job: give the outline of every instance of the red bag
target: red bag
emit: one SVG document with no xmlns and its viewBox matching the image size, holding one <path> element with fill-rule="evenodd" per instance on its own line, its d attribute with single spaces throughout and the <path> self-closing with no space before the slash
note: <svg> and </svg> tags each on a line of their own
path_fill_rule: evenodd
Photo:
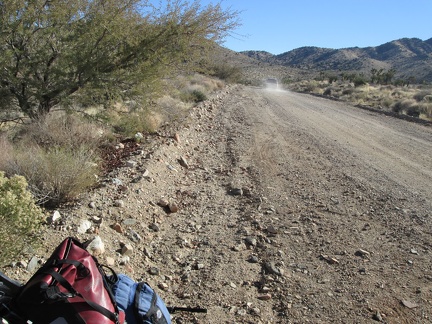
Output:
<svg viewBox="0 0 432 324">
<path fill-rule="evenodd" d="M 113 297 L 107 277 L 97 259 L 90 254 L 79 241 L 73 238 L 66 238 L 57 248 L 48 260 L 21 289 L 14 302 L 18 312 L 34 323 L 50 323 L 54 321 L 61 323 L 79 323 L 118 324 L 124 322 L 124 313 L 119 311 Z"/>
</svg>

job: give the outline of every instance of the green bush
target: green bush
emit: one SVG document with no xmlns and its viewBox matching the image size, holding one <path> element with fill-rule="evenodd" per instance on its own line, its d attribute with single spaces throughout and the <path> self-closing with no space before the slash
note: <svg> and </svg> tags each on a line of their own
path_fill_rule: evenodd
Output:
<svg viewBox="0 0 432 324">
<path fill-rule="evenodd" d="M 4 264 L 11 261 L 11 258 L 17 255 L 26 246 L 33 243 L 37 240 L 33 234 L 39 227 L 43 218 L 42 210 L 36 205 L 32 195 L 27 189 L 27 183 L 24 177 L 20 176 L 14 176 L 10 178 L 5 177 L 5 173 L 0 170 L 0 220 L 1 224 L 0 229 L 0 263 Z"/>
<path fill-rule="evenodd" d="M 240 68 L 235 66 L 233 66 L 226 64 L 222 64 L 213 67 L 213 73 L 209 73 L 213 76 L 230 83 L 239 83 L 242 78 L 242 73 Z"/>
<path fill-rule="evenodd" d="M 188 91 L 181 94 L 181 100 L 185 102 L 191 102 L 198 103 L 207 100 L 207 97 L 205 93 L 200 90 L 194 90 L 192 91 Z"/>
</svg>

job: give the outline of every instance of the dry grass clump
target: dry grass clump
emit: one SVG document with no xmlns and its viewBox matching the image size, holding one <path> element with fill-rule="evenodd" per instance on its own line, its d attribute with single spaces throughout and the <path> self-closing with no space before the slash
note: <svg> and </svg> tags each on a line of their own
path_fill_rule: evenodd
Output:
<svg viewBox="0 0 432 324">
<path fill-rule="evenodd" d="M 378 109 L 390 110 L 397 113 L 425 119 L 432 119 L 432 87 L 425 88 L 425 86 L 405 86 L 366 84 L 356 85 L 352 82 L 344 82 L 340 80 L 335 82 L 330 83 L 326 80 L 305 80 L 288 85 L 290 90 L 308 92 L 336 98 L 355 104 L 368 106 Z"/>
<path fill-rule="evenodd" d="M 191 104 L 182 100 L 179 98 L 174 98 L 170 96 L 163 96 L 157 100 L 157 106 L 158 106 L 161 118 L 165 121 L 176 120 L 180 118 L 185 116 L 187 112 L 190 108 Z"/>
<path fill-rule="evenodd" d="M 53 113 L 29 125 L 24 125 L 10 141 L 4 135 L 0 142 L 3 153 L 0 159 L 0 170 L 4 170 L 7 176 L 19 175 L 24 176 L 28 183 L 29 190 L 35 198 L 38 204 L 55 205 L 74 199 L 88 188 L 95 184 L 99 161 L 98 148 L 102 140 L 102 131 L 93 124 L 87 122 L 83 119 L 64 114 Z"/>
</svg>

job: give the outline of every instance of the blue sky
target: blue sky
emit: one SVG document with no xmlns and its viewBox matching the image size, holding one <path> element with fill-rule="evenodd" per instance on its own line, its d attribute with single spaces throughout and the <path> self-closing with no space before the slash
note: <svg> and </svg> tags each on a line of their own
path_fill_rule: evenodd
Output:
<svg viewBox="0 0 432 324">
<path fill-rule="evenodd" d="M 308 46 L 314 46 L 330 48 L 336 48 L 377 46 L 390 41 L 405 37 L 415 37 L 424 40 L 432 38 L 432 0 L 266 0 L 222 0 L 223 7 L 241 11 L 240 18 L 242 25 L 235 32 L 238 36 L 228 37 L 223 45 L 235 51 L 254 50 L 264 50 L 274 54 L 280 54 L 299 47 Z M 218 3 L 216 0 L 201 0 L 201 4 Z"/>
</svg>

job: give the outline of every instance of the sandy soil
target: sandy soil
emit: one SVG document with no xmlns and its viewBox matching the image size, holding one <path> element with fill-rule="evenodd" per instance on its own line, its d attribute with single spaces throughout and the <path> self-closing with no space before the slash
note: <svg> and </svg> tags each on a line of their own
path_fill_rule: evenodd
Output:
<svg viewBox="0 0 432 324">
<path fill-rule="evenodd" d="M 100 181 L 102 186 L 87 194 L 78 205 L 60 210 L 61 220 L 44 227 L 45 250 L 32 253 L 43 260 L 62 239 L 71 234 L 85 241 L 98 234 L 105 244 L 105 253 L 97 258 L 103 263 L 113 258 L 116 271 L 126 273 L 138 281 L 148 281 L 169 306 L 207 307 L 208 314 L 174 313 L 173 323 L 371 323 L 379 321 L 389 323 L 432 323 L 432 263 L 431 259 L 432 163 L 432 128 L 362 110 L 347 104 L 290 92 L 235 86 L 226 88 L 210 100 L 195 107 L 184 122 L 167 126 L 156 135 L 148 135 L 125 162 L 125 166 L 115 170 Z M 18 266 L 2 269 L 12 277 L 24 281 L 33 273 Z M 77 229 L 84 220 L 92 220 L 92 227 L 86 234 L 78 234 Z M 130 244 L 133 249 L 128 259 L 119 252 L 124 244 Z M 161 199 L 177 206 L 179 211 L 170 212 Z M 122 228 L 113 229 L 115 222 Z"/>
</svg>

